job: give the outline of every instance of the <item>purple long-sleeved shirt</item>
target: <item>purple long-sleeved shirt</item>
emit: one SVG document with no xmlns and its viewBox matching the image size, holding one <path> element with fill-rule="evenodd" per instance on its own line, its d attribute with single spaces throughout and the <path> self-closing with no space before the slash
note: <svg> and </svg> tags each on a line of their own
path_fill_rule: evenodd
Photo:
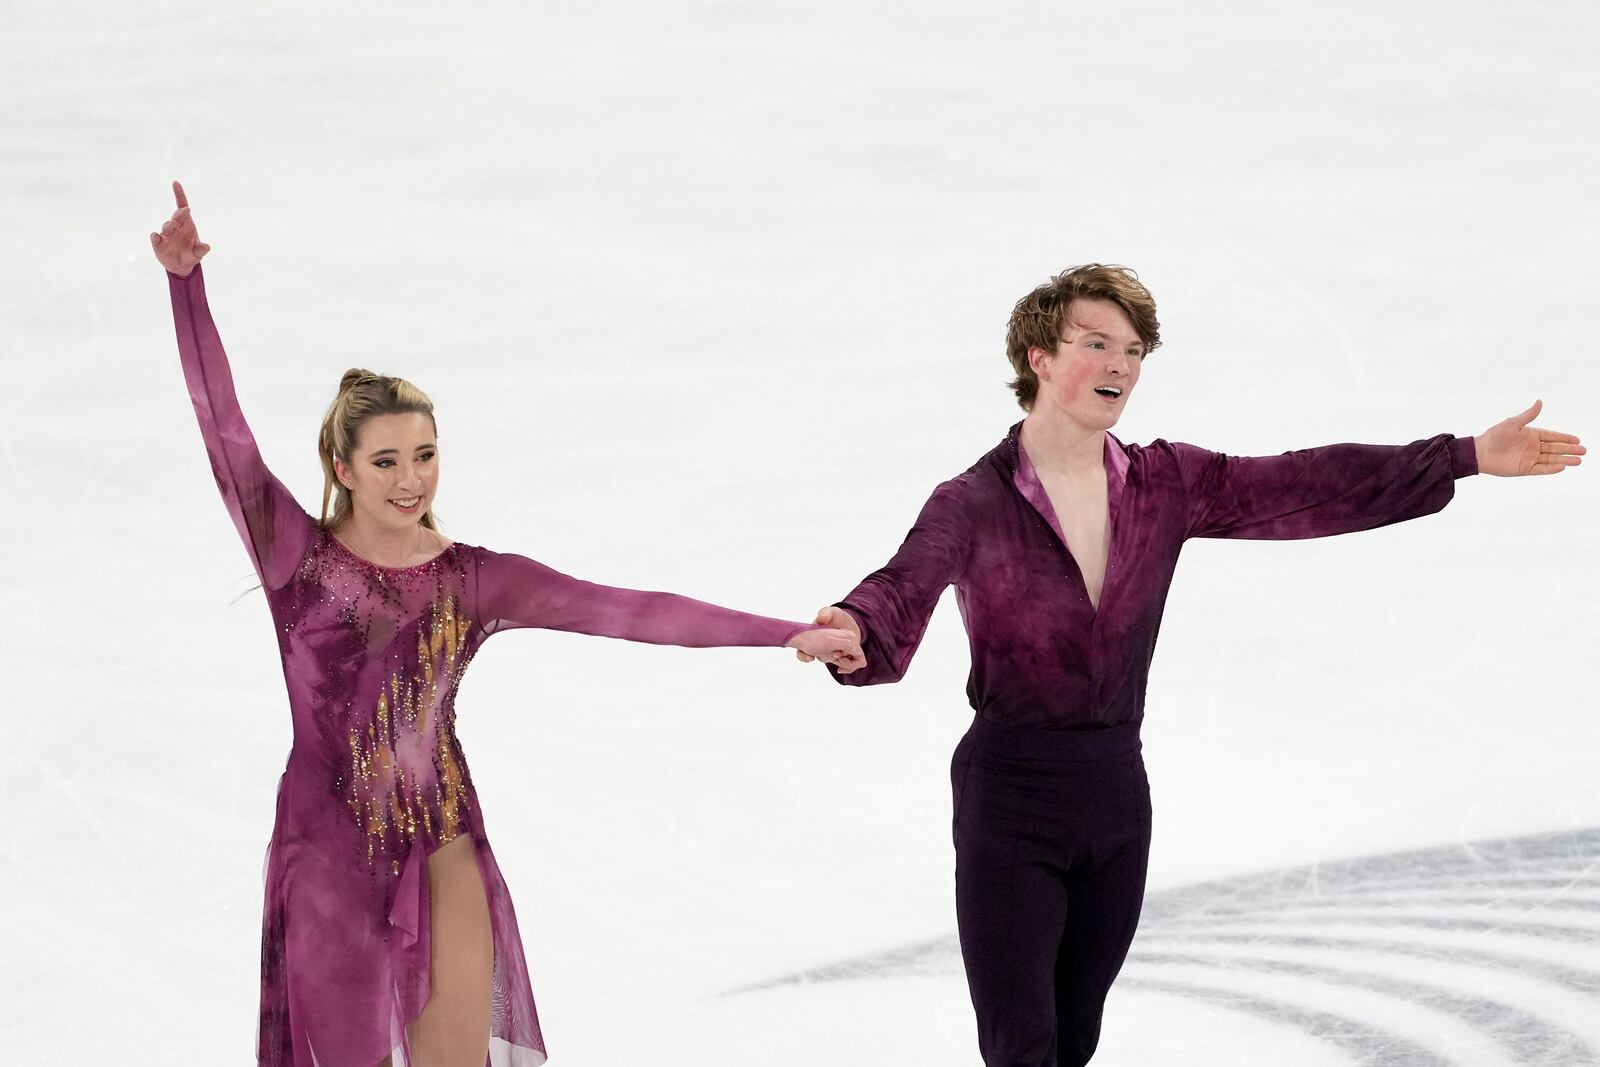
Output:
<svg viewBox="0 0 1600 1067">
<path fill-rule="evenodd" d="M 954 584 L 971 649 L 968 701 L 980 716 L 1008 725 L 1061 729 L 1104 727 L 1141 720 L 1149 671 L 1168 590 L 1183 543 L 1192 536 L 1281 540 L 1317 537 L 1370 529 L 1437 512 L 1453 498 L 1454 479 L 1478 473 L 1474 441 L 1445 434 L 1401 446 L 1339 444 L 1264 457 L 1235 457 L 1164 439 L 1139 447 L 1104 435 L 1110 529 L 1106 574 L 1096 611 L 1045 493 L 1020 444 L 1020 423 L 970 469 L 936 487 L 897 554 L 839 602 L 861 624 L 867 667 L 836 679 L 846 685 L 867 685 L 897 681 L 904 675 L 944 587 Z"/>
</svg>

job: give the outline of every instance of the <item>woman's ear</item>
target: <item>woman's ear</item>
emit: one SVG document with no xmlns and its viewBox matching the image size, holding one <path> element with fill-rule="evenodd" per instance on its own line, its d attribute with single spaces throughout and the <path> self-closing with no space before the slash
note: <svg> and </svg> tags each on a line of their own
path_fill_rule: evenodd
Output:
<svg viewBox="0 0 1600 1067">
<path fill-rule="evenodd" d="M 341 459 L 336 456 L 333 461 L 334 470 L 336 478 L 342 486 L 348 490 L 353 488 L 350 484 L 348 469 L 346 468 Z"/>
</svg>

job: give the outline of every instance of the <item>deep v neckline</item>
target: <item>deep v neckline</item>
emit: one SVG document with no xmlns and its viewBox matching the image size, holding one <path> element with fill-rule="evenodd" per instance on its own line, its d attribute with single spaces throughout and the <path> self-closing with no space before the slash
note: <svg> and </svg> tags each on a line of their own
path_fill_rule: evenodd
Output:
<svg viewBox="0 0 1600 1067">
<path fill-rule="evenodd" d="M 1090 596 L 1081 566 L 1072 551 L 1051 500 L 1022 442 L 1020 422 L 1013 430 L 1016 451 L 1012 479 L 1014 487 L 1045 521 L 1068 560 L 1094 621 L 1098 623 L 1112 590 L 1117 553 L 1117 522 L 1126 476 L 1128 461 L 1119 441 L 1109 432 L 1103 433 L 1106 482 L 1106 559 L 1098 602 Z"/>
</svg>

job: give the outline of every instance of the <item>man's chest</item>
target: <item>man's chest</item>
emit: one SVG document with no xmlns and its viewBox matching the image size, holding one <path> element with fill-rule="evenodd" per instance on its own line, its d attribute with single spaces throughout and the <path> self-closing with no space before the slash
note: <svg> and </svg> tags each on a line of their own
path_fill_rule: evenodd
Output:
<svg viewBox="0 0 1600 1067">
<path fill-rule="evenodd" d="M 1110 534 L 1108 492 L 1106 479 L 1102 476 L 1093 480 L 1076 482 L 1054 477 L 1042 477 L 1041 481 L 1068 549 L 1082 574 L 1092 600 L 1097 603 L 1106 568 Z"/>
</svg>

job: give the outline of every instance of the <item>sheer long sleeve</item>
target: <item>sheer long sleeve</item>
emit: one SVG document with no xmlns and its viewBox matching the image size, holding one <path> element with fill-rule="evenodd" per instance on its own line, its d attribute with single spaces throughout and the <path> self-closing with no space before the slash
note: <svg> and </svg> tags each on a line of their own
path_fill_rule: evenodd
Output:
<svg viewBox="0 0 1600 1067">
<path fill-rule="evenodd" d="M 885 566 L 869 575 L 837 605 L 850 612 L 861 628 L 865 667 L 843 675 L 830 665 L 830 673 L 842 684 L 857 686 L 896 682 L 903 677 L 925 633 L 942 591 L 960 577 L 971 546 L 972 523 L 961 503 L 961 495 L 954 481 L 940 485 L 928 500 L 898 551 Z"/>
<path fill-rule="evenodd" d="M 1478 473 L 1474 440 L 1445 434 L 1399 446 L 1338 444 L 1264 457 L 1235 457 L 1175 442 L 1186 496 L 1187 536 L 1285 540 L 1328 536 L 1379 527 L 1438 512 L 1453 498 L 1455 479 Z"/>
<path fill-rule="evenodd" d="M 197 266 L 187 277 L 168 275 L 182 369 L 217 485 L 258 575 L 266 589 L 277 589 L 289 580 L 306 552 L 315 523 L 277 478 L 267 469 L 237 400 L 226 353 L 208 307 L 201 268 Z"/>
<path fill-rule="evenodd" d="M 487 635 L 504 629 L 534 627 L 655 644 L 689 647 L 762 646 L 781 647 L 797 634 L 818 626 L 748 614 L 673 594 L 612 587 L 576 579 L 524 556 L 479 549 L 476 600 L 479 622 Z"/>
</svg>

